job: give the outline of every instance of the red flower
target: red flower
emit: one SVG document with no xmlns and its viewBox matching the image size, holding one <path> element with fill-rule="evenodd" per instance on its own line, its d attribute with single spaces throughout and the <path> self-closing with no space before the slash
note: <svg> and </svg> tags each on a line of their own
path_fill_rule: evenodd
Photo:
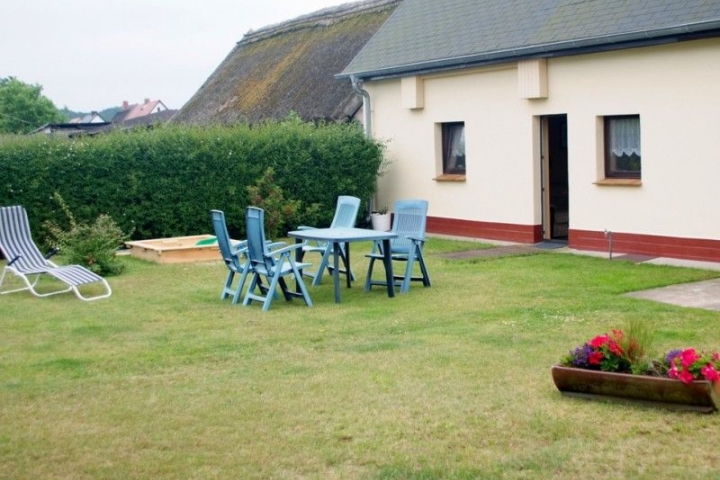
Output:
<svg viewBox="0 0 720 480">
<path fill-rule="evenodd" d="M 623 355 L 623 351 L 619 344 L 615 341 L 609 341 L 608 346 L 609 351 L 614 354 L 618 356 L 622 356 Z"/>
<path fill-rule="evenodd" d="M 600 365 L 602 360 L 603 360 L 604 356 L 602 352 L 592 352 L 588 357 L 588 363 L 592 365 Z"/>
<path fill-rule="evenodd" d="M 595 337 L 589 342 L 590 346 L 596 349 L 598 349 L 605 345 L 607 342 L 608 344 L 609 339 L 608 335 L 600 335 Z"/>
</svg>

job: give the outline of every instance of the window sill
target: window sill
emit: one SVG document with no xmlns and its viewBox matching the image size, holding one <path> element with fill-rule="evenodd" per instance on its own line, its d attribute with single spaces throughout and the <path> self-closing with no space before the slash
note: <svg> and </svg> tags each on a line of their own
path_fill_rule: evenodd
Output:
<svg viewBox="0 0 720 480">
<path fill-rule="evenodd" d="M 433 180 L 440 182 L 465 182 L 466 178 L 465 174 L 442 174 L 442 175 L 435 177 Z"/>
<path fill-rule="evenodd" d="M 595 182 L 595 185 L 602 186 L 623 186 L 638 187 L 642 185 L 641 179 L 621 178 L 607 178 Z"/>
</svg>

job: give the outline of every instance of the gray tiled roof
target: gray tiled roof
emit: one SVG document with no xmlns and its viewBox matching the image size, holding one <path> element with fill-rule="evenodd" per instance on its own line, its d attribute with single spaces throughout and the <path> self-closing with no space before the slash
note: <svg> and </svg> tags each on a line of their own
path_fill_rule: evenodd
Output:
<svg viewBox="0 0 720 480">
<path fill-rule="evenodd" d="M 581 49 L 613 49 L 685 36 L 711 33 L 720 37 L 720 0 L 403 0 L 400 6 L 339 76 L 344 77 L 354 75 L 365 78 L 493 62 L 526 57 L 568 54 Z"/>
</svg>

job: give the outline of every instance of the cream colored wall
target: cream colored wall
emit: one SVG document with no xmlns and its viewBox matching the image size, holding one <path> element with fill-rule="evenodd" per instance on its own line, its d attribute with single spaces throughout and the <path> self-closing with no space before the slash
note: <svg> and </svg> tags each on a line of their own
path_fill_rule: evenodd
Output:
<svg viewBox="0 0 720 480">
<path fill-rule="evenodd" d="M 568 114 L 570 213 L 571 229 L 626 232 L 694 238 L 720 238 L 720 223 L 716 209 L 720 202 L 720 74 L 720 39 L 679 43 L 672 45 L 558 59 L 549 63 L 550 99 L 536 110 L 565 110 Z M 622 114 L 640 114 L 642 157 L 642 187 L 603 186 L 593 185 L 601 177 L 602 132 L 599 116 Z"/>
<path fill-rule="evenodd" d="M 523 104 L 518 102 L 516 67 L 485 69 L 482 74 L 469 74 L 424 78 L 424 108 L 415 110 L 402 107 L 400 79 L 368 83 L 365 88 L 371 93 L 373 114 L 373 137 L 388 140 L 388 156 L 391 162 L 387 174 L 379 181 L 379 202 L 390 206 L 398 198 L 423 198 L 429 200 L 430 216 L 509 223 L 533 224 L 533 192 L 532 144 L 518 139 L 531 139 L 532 118 L 523 115 Z M 438 176 L 439 147 L 440 141 L 436 137 L 436 123 L 464 121 L 466 132 L 466 182 L 441 182 L 433 179 Z M 502 206 L 498 204 L 498 198 L 507 199 Z"/>
<path fill-rule="evenodd" d="M 624 232 L 699 238 L 720 238 L 720 226 L 715 209 L 720 202 L 720 67 L 720 40 L 713 39 L 613 52 L 548 59 L 548 99 L 520 99 L 516 65 L 475 70 L 462 75 L 446 75 L 424 78 L 424 109 L 402 108 L 400 79 L 367 82 L 364 87 L 372 96 L 373 137 L 388 141 L 389 170 L 379 183 L 379 202 L 390 205 L 398 198 L 428 198 L 431 216 L 480 221 L 530 225 L 541 223 L 538 118 L 543 115 L 567 114 L 571 229 Z M 602 115 L 640 114 L 642 155 L 642 185 L 638 187 L 599 186 L 594 183 L 602 178 Z M 465 182 L 437 182 L 436 122 L 465 121 L 466 131 L 467 173 Z"/>
</svg>

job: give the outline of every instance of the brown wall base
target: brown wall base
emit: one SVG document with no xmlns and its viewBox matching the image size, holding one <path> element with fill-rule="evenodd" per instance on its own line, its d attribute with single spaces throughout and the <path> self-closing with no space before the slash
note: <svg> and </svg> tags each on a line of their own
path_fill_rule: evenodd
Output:
<svg viewBox="0 0 720 480">
<path fill-rule="evenodd" d="M 720 262 L 720 240 L 698 239 L 613 232 L 613 251 L 619 253 L 702 261 Z M 483 222 L 433 217 L 427 217 L 427 231 L 430 233 L 522 243 L 537 243 L 542 241 L 542 225 L 525 225 L 489 222 Z M 580 250 L 608 252 L 609 242 L 604 232 L 569 229 L 569 247 Z"/>
<path fill-rule="evenodd" d="M 700 239 L 646 235 L 627 233 L 613 232 L 612 237 L 613 251 L 622 253 L 674 258 L 689 260 L 720 262 L 720 240 Z M 578 230 L 570 229 L 569 234 L 569 247 L 580 250 L 603 251 L 608 252 L 609 244 L 604 232 Z"/>
<path fill-rule="evenodd" d="M 427 231 L 431 233 L 460 236 L 472 238 L 481 238 L 520 243 L 537 243 L 542 241 L 542 227 L 539 225 L 524 225 L 501 223 L 472 221 L 446 218 L 432 217 L 428 217 L 427 222 Z"/>
</svg>

